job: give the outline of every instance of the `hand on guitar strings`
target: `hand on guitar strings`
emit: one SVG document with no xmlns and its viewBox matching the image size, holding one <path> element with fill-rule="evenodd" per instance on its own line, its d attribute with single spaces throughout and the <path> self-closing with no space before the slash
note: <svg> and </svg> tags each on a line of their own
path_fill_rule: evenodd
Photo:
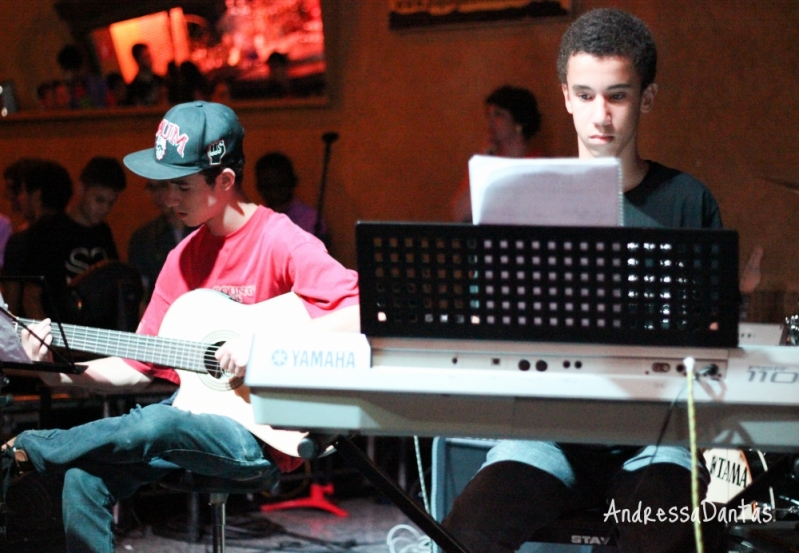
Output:
<svg viewBox="0 0 799 553">
<path fill-rule="evenodd" d="M 252 335 L 247 335 L 234 338 L 226 342 L 216 351 L 215 356 L 220 365 L 221 369 L 233 377 L 241 377 L 244 375 L 249 358 L 252 342 Z"/>
<path fill-rule="evenodd" d="M 43 320 L 29 325 L 30 330 L 23 328 L 21 332 L 21 341 L 24 351 L 32 361 L 43 361 L 52 362 L 52 353 L 49 347 L 52 342 L 51 323 L 50 319 L 47 318 Z"/>
</svg>

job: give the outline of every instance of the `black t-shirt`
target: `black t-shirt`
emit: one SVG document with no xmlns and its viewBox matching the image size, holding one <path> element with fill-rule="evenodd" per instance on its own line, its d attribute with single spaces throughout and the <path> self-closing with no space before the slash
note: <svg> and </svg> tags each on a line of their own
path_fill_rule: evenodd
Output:
<svg viewBox="0 0 799 553">
<path fill-rule="evenodd" d="M 24 276 L 26 268 L 28 267 L 28 243 L 29 229 L 25 229 L 12 234 L 7 243 L 4 256 L 3 273 L 6 276 Z"/>
<path fill-rule="evenodd" d="M 652 228 L 662 227 L 671 228 L 721 228 L 722 224 L 718 206 L 710 190 L 700 181 L 686 173 L 649 161 L 649 170 L 640 184 L 624 194 L 623 206 L 624 226 Z M 607 460 L 616 459 L 620 463 L 636 454 L 641 448 L 637 446 L 609 446 L 597 444 L 559 444 L 569 458 L 600 453 L 607 456 Z"/>
<path fill-rule="evenodd" d="M 119 258 L 110 227 L 104 222 L 93 227 L 86 227 L 77 223 L 64 213 L 47 217 L 37 222 L 28 229 L 26 240 L 27 253 L 23 256 L 24 262 L 21 267 L 14 267 L 15 276 L 43 276 L 54 297 L 59 314 L 63 317 L 66 312 L 67 287 L 71 280 L 81 274 L 91 266 L 106 259 L 115 260 Z M 45 313 L 52 318 L 55 314 L 45 292 L 43 296 Z"/>
<path fill-rule="evenodd" d="M 650 167 L 642 182 L 636 187 L 624 194 L 623 209 L 625 226 L 632 227 L 703 228 L 721 228 L 722 224 L 718 206 L 709 189 L 697 179 L 686 173 L 649 161 Z"/>
</svg>

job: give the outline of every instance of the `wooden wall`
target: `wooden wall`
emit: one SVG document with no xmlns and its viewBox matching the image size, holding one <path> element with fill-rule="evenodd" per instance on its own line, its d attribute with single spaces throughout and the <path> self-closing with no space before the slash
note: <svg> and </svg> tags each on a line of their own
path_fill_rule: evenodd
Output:
<svg viewBox="0 0 799 553">
<path fill-rule="evenodd" d="M 353 225 L 357 219 L 410 220 L 448 220 L 448 200 L 465 174 L 467 160 L 484 139 L 483 99 L 493 88 L 506 83 L 529 87 L 538 97 L 544 121 L 538 145 L 551 156 L 576 155 L 576 141 L 570 118 L 564 108 L 554 66 L 558 42 L 568 22 L 554 21 L 400 33 L 388 30 L 388 2 L 377 0 L 329 0 L 324 3 L 332 95 L 326 107 L 237 109 L 247 132 L 246 152 L 250 161 L 246 189 L 253 189 L 252 165 L 260 154 L 278 148 L 294 158 L 300 178 L 299 196 L 314 204 L 322 170 L 323 132 L 333 130 L 342 136 L 333 146 L 325 212 L 333 232 L 333 253 L 349 266 L 354 265 Z M 794 89 L 799 67 L 799 49 L 794 41 L 799 27 L 799 2 L 791 0 L 704 2 L 677 0 L 658 2 L 580 0 L 577 11 L 611 5 L 630 10 L 648 23 L 659 45 L 659 92 L 654 111 L 644 118 L 640 142 L 643 155 L 690 172 L 708 184 L 719 201 L 725 225 L 740 231 L 742 263 L 756 244 L 765 246 L 761 290 L 774 294 L 799 289 L 799 240 L 795 240 L 799 195 L 764 179 L 768 177 L 799 183 L 799 98 Z M 21 156 L 37 155 L 57 159 L 75 175 L 89 158 L 98 154 L 119 156 L 150 145 L 161 112 L 153 110 L 128 115 L 82 114 L 47 119 L 31 115 L 0 121 L 0 168 Z M 70 35 L 51 8 L 52 0 L 0 1 L 0 79 L 12 79 L 18 84 L 24 107 L 33 108 L 32 89 L 44 79 L 58 77 L 55 55 Z M 123 253 L 132 230 L 155 213 L 142 192 L 142 181 L 131 175 L 130 186 L 109 218 Z"/>
</svg>

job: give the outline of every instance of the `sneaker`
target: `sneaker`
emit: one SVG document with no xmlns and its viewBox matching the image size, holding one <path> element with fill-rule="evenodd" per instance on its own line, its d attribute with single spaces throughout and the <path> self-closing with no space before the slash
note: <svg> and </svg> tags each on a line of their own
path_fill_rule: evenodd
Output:
<svg viewBox="0 0 799 553">
<path fill-rule="evenodd" d="M 2 490 L 4 498 L 9 486 L 22 477 L 34 470 L 33 466 L 24 450 L 15 448 L 14 445 L 15 438 L 13 438 L 0 447 L 0 458 L 2 462 Z"/>
</svg>

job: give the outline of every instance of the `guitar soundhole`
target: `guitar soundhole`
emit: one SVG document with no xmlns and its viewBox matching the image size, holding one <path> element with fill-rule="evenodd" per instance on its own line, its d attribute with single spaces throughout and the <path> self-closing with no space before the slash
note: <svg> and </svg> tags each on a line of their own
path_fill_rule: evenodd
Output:
<svg viewBox="0 0 799 553">
<path fill-rule="evenodd" d="M 226 373 L 222 371 L 215 357 L 215 353 L 225 341 L 219 341 L 208 347 L 204 354 L 203 359 L 204 366 L 209 373 L 199 375 L 201 381 L 209 388 L 218 391 L 227 391 L 235 389 L 243 384 L 243 377 L 232 378 Z"/>
<path fill-rule="evenodd" d="M 215 357 L 216 351 L 226 342 L 221 341 L 216 343 L 215 343 L 206 350 L 203 361 L 209 375 L 217 379 L 221 378 L 224 374 L 220 367 L 218 362 Z"/>
</svg>

